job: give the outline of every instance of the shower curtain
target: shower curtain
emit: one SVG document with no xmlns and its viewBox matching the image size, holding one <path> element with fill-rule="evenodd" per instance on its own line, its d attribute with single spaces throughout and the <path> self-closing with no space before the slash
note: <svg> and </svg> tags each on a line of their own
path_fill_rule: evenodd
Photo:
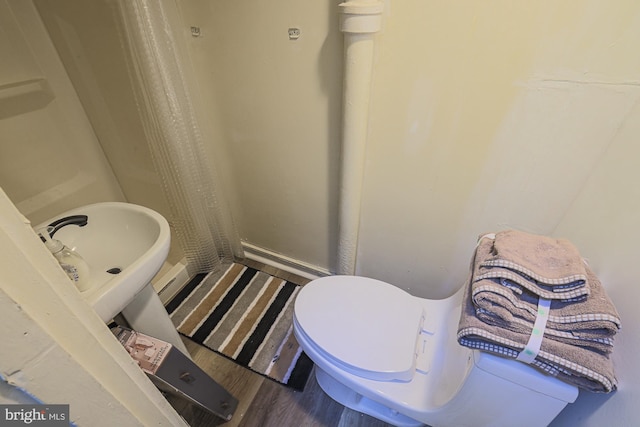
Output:
<svg viewBox="0 0 640 427">
<path fill-rule="evenodd" d="M 223 261 L 229 261 L 235 256 L 242 257 L 242 248 L 228 208 L 224 200 L 212 161 L 208 159 L 193 103 L 195 94 L 188 84 L 190 70 L 184 47 L 179 44 L 180 40 L 174 33 L 170 25 L 164 0 L 120 0 L 114 3 L 121 19 L 123 43 L 127 56 L 136 99 L 155 167 L 161 177 L 164 193 L 170 206 L 171 222 L 178 241 L 185 253 L 189 273 L 207 272 L 217 269 Z"/>
</svg>

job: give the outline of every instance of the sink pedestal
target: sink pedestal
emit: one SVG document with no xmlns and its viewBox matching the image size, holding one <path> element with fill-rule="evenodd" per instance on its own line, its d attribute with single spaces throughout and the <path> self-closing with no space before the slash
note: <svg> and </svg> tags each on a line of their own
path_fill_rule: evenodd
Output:
<svg viewBox="0 0 640 427">
<path fill-rule="evenodd" d="M 151 283 L 149 283 L 134 297 L 133 301 L 124 308 L 121 313 L 128 323 L 130 327 L 134 330 L 169 343 L 178 349 L 188 357 L 191 358 L 189 353 L 167 313 L 158 295 L 155 291 Z"/>
</svg>

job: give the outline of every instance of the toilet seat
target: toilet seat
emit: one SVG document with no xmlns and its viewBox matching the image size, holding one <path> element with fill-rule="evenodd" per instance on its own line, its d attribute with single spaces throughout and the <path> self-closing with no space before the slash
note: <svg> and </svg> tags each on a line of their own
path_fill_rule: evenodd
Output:
<svg viewBox="0 0 640 427">
<path fill-rule="evenodd" d="M 303 287 L 296 299 L 294 317 L 298 329 L 318 351 L 348 372 L 361 377 L 379 381 L 409 381 L 413 377 L 416 365 L 416 342 L 423 323 L 423 307 L 419 299 L 396 287 L 384 282 L 368 278 L 348 276 L 331 276 L 316 280 Z"/>
</svg>

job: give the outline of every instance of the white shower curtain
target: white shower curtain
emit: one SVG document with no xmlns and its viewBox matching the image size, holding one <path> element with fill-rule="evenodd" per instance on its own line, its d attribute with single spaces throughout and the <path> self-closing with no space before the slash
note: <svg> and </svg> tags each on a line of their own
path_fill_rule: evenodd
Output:
<svg viewBox="0 0 640 427">
<path fill-rule="evenodd" d="M 223 260 L 231 260 L 234 256 L 242 256 L 242 248 L 228 208 L 220 189 L 212 160 L 208 160 L 193 104 L 194 93 L 188 85 L 189 65 L 184 49 L 168 21 L 165 0 L 120 0 L 115 3 L 123 24 L 123 44 L 127 53 L 133 85 L 145 132 L 152 154 L 154 165 L 162 180 L 164 192 L 170 206 L 171 222 L 188 262 L 187 268 L 190 273 L 207 272 L 216 269 Z"/>
</svg>

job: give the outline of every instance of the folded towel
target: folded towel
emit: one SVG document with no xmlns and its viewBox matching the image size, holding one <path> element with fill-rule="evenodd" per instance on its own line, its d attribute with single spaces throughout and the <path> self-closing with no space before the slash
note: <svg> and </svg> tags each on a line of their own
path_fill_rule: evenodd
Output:
<svg viewBox="0 0 640 427">
<path fill-rule="evenodd" d="M 510 304 L 512 296 L 499 294 L 502 289 L 498 286 L 485 285 L 478 287 L 472 287 L 472 301 L 474 305 L 476 316 L 485 323 L 512 331 L 529 334 L 533 331 L 535 316 L 532 322 L 516 316 L 509 310 L 518 310 L 514 307 L 506 307 L 500 304 Z M 550 316 L 543 334 L 548 338 L 556 340 L 560 342 L 581 347 L 599 352 L 603 354 L 609 354 L 613 348 L 613 335 L 606 328 L 578 329 L 577 324 L 575 329 L 569 331 L 558 328 L 556 323 L 551 322 L 554 310 L 550 309 Z"/>
<path fill-rule="evenodd" d="M 608 355 L 582 347 L 565 343 L 544 333 L 540 349 L 531 365 L 540 370 L 581 388 L 596 392 L 611 392 L 617 388 L 617 384 L 612 363 Z M 515 359 L 526 346 L 530 337 L 530 333 L 513 330 L 487 323 L 480 319 L 477 315 L 477 307 L 473 304 L 472 293 L 472 287 L 474 272 L 478 270 L 481 259 L 481 255 L 487 248 L 486 241 L 481 241 L 472 259 L 469 276 L 464 289 L 464 298 L 457 336 L 460 344 L 472 348 L 490 352 L 505 357 Z"/>
<path fill-rule="evenodd" d="M 587 284 L 587 276 L 581 256 L 573 244 L 566 240 L 537 235 L 515 230 L 506 230 L 495 234 L 490 254 L 482 260 L 480 272 L 476 276 L 476 280 L 491 278 L 504 279 L 509 284 L 515 287 L 519 285 L 533 293 L 547 299 L 557 300 L 579 300 L 589 295 L 590 290 Z"/>
<path fill-rule="evenodd" d="M 509 288 L 514 292 L 520 294 L 526 291 L 546 299 L 567 302 L 578 302 L 583 301 L 590 295 L 590 288 L 587 286 L 588 282 L 583 280 L 572 282 L 568 287 L 558 286 L 550 287 L 529 277 L 515 272 L 510 269 L 499 267 L 486 267 L 487 261 L 479 265 L 480 271 L 474 277 L 474 281 L 489 279 L 493 279 L 502 285 Z"/>
<path fill-rule="evenodd" d="M 615 307 L 606 294 L 596 275 L 585 265 L 584 267 L 591 292 L 590 297 L 579 303 L 571 303 L 552 300 L 545 333 L 562 342 L 594 349 L 604 353 L 610 353 L 613 343 L 612 338 L 621 327 L 621 322 Z M 524 333 L 530 333 L 536 319 L 538 307 L 538 297 L 525 290 L 513 289 L 494 279 L 475 279 L 485 258 L 491 255 L 492 241 L 488 239 L 482 239 L 478 244 L 471 288 L 471 296 L 478 317 L 489 324 Z"/>
<path fill-rule="evenodd" d="M 549 339 L 544 337 L 538 354 L 530 365 L 539 370 L 581 388 L 595 392 L 611 392 L 617 388 L 617 384 L 612 363 L 609 356 Z M 525 347 L 530 335 L 507 330 L 499 327 L 486 324 L 475 316 L 475 309 L 471 301 L 469 290 L 471 286 L 464 286 L 467 288 L 457 335 L 458 341 L 463 346 L 493 353 L 500 356 L 515 359 Z"/>
</svg>

